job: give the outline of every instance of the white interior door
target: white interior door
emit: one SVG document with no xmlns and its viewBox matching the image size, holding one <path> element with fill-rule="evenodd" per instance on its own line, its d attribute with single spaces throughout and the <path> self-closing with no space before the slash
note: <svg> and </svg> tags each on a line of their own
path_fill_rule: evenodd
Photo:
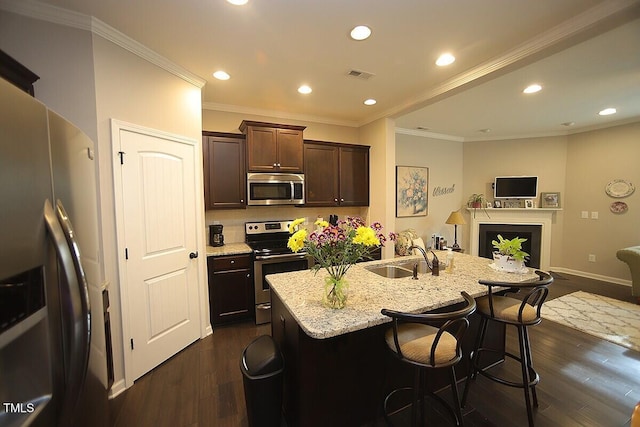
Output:
<svg viewBox="0 0 640 427">
<path fill-rule="evenodd" d="M 200 336 L 197 252 L 196 177 L 196 145 L 185 141 L 175 140 L 163 136 L 119 128 L 119 154 L 122 160 L 116 163 L 116 192 L 121 186 L 118 232 L 118 247 L 125 252 L 120 261 L 123 308 L 123 331 L 131 336 L 124 350 L 130 354 L 125 359 L 125 372 L 127 385 L 190 344 Z"/>
</svg>

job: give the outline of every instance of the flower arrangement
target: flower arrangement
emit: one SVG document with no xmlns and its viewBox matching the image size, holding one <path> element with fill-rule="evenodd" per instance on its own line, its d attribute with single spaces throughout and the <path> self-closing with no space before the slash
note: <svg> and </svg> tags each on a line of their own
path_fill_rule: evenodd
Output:
<svg viewBox="0 0 640 427">
<path fill-rule="evenodd" d="M 295 252 L 304 250 L 316 260 L 313 269 L 317 271 L 324 268 L 329 275 L 325 280 L 325 293 L 323 299 L 325 305 L 335 308 L 342 308 L 346 305 L 347 291 L 347 285 L 344 276 L 351 266 L 363 258 L 371 258 L 372 251 L 385 244 L 387 238 L 382 232 L 383 227 L 378 221 L 367 227 L 360 217 L 349 217 L 345 220 L 340 220 L 336 225 L 332 225 L 325 221 L 319 220 L 314 223 L 319 228 L 309 233 L 306 229 L 298 227 L 306 220 L 301 218 L 295 220 L 290 224 L 289 231 L 291 235 L 288 241 L 288 247 Z M 396 237 L 395 233 L 390 233 L 388 238 L 393 241 Z"/>
</svg>

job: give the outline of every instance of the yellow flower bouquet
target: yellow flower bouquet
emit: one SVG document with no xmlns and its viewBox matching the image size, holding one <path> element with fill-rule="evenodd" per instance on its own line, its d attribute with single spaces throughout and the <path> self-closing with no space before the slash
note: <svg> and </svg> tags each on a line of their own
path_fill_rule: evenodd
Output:
<svg viewBox="0 0 640 427">
<path fill-rule="evenodd" d="M 385 244 L 387 238 L 382 232 L 382 225 L 377 221 L 368 227 L 360 217 L 347 217 L 347 219 L 339 221 L 336 225 L 332 225 L 325 221 L 319 220 L 314 223 L 319 228 L 311 233 L 299 226 L 306 221 L 302 217 L 292 222 L 289 228 L 291 235 L 288 241 L 288 247 L 295 252 L 303 250 L 315 259 L 315 263 L 313 268 L 317 271 L 323 267 L 329 275 L 325 280 L 325 289 L 323 300 L 326 306 L 333 308 L 344 308 L 348 293 L 348 285 L 344 278 L 345 273 L 359 260 L 371 258 L 372 253 L 379 247 Z M 395 240 L 395 233 L 389 233 L 389 240 Z"/>
</svg>

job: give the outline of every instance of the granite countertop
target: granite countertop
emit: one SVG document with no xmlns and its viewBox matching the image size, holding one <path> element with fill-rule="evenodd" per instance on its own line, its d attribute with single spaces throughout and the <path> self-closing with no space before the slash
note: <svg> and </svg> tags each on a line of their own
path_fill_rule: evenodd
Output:
<svg viewBox="0 0 640 427">
<path fill-rule="evenodd" d="M 326 270 L 319 270 L 316 274 L 309 270 L 276 274 L 265 276 L 271 288 L 279 297 L 308 336 L 317 339 L 328 338 L 390 322 L 390 318 L 381 314 L 381 309 L 385 308 L 404 312 L 419 313 L 462 302 L 464 298 L 459 294 L 463 290 L 475 297 L 487 294 L 487 287 L 478 283 L 478 279 L 512 282 L 525 281 L 538 278 L 533 269 L 527 269 L 526 273 L 509 273 L 497 271 L 492 267 L 493 261 L 488 259 L 460 253 L 454 253 L 454 269 L 449 274 L 442 269 L 439 276 L 433 276 L 429 273 L 419 274 L 417 281 L 410 278 L 385 278 L 367 270 L 370 266 L 390 265 L 423 260 L 422 256 L 406 256 L 393 259 L 356 264 L 347 272 L 345 277 L 349 283 L 349 293 L 347 305 L 344 309 L 332 309 L 322 306 L 322 295 Z M 444 260 L 447 253 L 436 251 L 439 259 Z"/>
<path fill-rule="evenodd" d="M 223 256 L 228 255 L 251 254 L 253 250 L 245 243 L 239 242 L 241 243 L 231 243 L 216 247 L 211 246 L 207 246 L 206 250 L 207 252 L 207 256 Z"/>
</svg>

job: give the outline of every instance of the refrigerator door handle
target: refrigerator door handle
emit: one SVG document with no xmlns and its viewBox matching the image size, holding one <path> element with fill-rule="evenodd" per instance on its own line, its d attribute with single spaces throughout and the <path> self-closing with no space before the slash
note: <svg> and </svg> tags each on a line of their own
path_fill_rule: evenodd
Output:
<svg viewBox="0 0 640 427">
<path fill-rule="evenodd" d="M 69 352 L 69 364 L 66 368 L 66 389 L 62 409 L 61 420 L 71 420 L 77 403 L 83 388 L 88 366 L 90 342 L 90 305 L 86 279 L 80 261 L 78 248 L 71 225 L 60 201 L 56 203 L 56 212 L 48 199 L 45 203 L 44 214 L 46 225 L 57 254 L 61 268 L 61 273 L 65 280 L 60 282 L 61 287 L 67 284 L 69 289 L 60 289 L 62 309 L 67 311 L 63 316 L 69 316 L 71 328 L 69 339 L 71 348 L 64 350 Z"/>
</svg>

